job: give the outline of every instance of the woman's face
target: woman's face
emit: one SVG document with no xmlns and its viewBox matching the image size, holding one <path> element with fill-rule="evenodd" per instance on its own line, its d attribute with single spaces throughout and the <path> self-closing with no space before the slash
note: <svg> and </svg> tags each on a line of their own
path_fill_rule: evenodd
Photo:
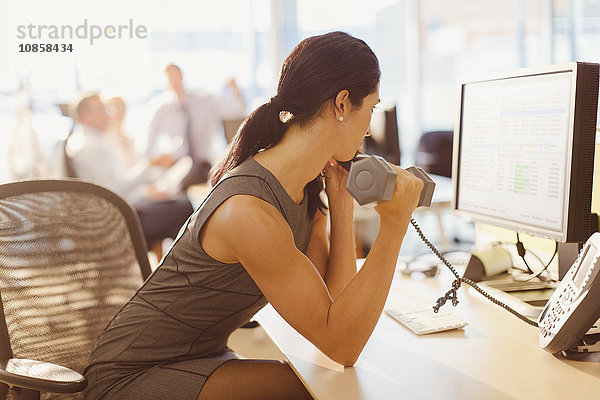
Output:
<svg viewBox="0 0 600 400">
<path fill-rule="evenodd" d="M 375 105 L 379 103 L 379 89 L 377 88 L 374 92 L 368 95 L 364 98 L 360 107 L 355 107 L 348 113 L 344 117 L 344 130 L 347 135 L 347 151 L 344 149 L 343 160 L 341 154 L 339 160 L 342 161 L 346 161 L 351 159 L 359 148 L 365 135 L 369 133 L 370 127 L 371 119 Z"/>
</svg>

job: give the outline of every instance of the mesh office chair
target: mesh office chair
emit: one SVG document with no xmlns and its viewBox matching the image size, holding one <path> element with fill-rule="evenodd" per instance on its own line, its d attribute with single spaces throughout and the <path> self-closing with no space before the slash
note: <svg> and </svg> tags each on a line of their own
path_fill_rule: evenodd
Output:
<svg viewBox="0 0 600 400">
<path fill-rule="evenodd" d="M 122 199 L 100 186 L 76 180 L 38 180 L 11 183 L 0 186 L 0 315 L 0 380 L 2 388 L 0 399 L 40 399 L 40 392 L 44 392 L 43 398 L 62 399 L 82 399 L 82 394 L 51 394 L 81 392 L 88 384 L 81 374 L 97 338 L 107 324 L 117 312 L 133 295 L 151 271 L 144 241 L 136 214 Z"/>
</svg>

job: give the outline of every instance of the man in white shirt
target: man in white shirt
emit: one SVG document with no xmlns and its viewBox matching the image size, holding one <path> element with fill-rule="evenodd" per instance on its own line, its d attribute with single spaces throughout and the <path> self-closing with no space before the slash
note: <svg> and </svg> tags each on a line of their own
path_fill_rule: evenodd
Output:
<svg viewBox="0 0 600 400">
<path fill-rule="evenodd" d="M 159 240 L 169 237 L 174 238 L 185 221 L 193 211 L 191 204 L 184 194 L 171 196 L 157 189 L 154 183 L 163 172 L 161 168 L 153 167 L 147 160 L 141 160 L 131 167 L 125 169 L 125 161 L 111 145 L 105 134 L 108 120 L 104 105 L 98 94 L 92 93 L 81 97 L 76 106 L 76 112 L 79 122 L 67 140 L 66 153 L 76 177 L 104 186 L 128 201 L 138 213 L 146 241 L 150 245 Z"/>
<path fill-rule="evenodd" d="M 146 185 L 157 179 L 160 171 L 152 168 L 142 159 L 130 168 L 126 168 L 124 161 L 110 143 L 105 133 L 108 119 L 102 102 L 97 94 L 90 94 L 77 103 L 77 111 L 79 122 L 69 137 L 67 144 L 67 152 L 75 173 L 79 177 L 99 184 L 111 190 L 132 204 L 144 198 L 148 189 Z"/>
<path fill-rule="evenodd" d="M 197 183 L 206 182 L 210 167 L 218 158 L 222 150 L 218 148 L 219 140 L 224 120 L 237 119 L 243 118 L 245 114 L 245 104 L 242 96 L 234 80 L 229 80 L 228 85 L 234 96 L 224 97 L 193 94 L 185 90 L 181 69 L 176 65 L 170 64 L 164 69 L 173 97 L 170 101 L 162 105 L 156 112 L 151 122 L 146 153 L 148 157 L 170 152 L 174 161 L 186 155 L 190 155 L 194 163 L 189 175 L 184 180 L 184 187 Z"/>
</svg>

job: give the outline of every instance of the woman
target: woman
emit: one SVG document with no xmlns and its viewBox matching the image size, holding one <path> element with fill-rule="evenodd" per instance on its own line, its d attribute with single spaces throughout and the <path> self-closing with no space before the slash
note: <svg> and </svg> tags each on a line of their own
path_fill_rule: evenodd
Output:
<svg viewBox="0 0 600 400">
<path fill-rule="evenodd" d="M 339 31 L 306 39 L 295 48 L 283 64 L 276 96 L 253 112 L 244 123 L 220 164 L 215 167 L 212 193 L 188 222 L 159 268 L 102 333 L 85 374 L 90 382 L 86 399 L 286 399 L 311 398 L 288 365 L 278 361 L 240 360 L 226 346 L 228 336 L 268 302 L 296 329 L 332 359 L 348 367 L 354 364 L 379 318 L 389 290 L 399 249 L 422 187 L 422 182 L 400 168 L 393 199 L 376 206 L 381 221 L 378 235 L 361 271 L 357 274 L 352 232 L 353 200 L 345 189 L 347 173 L 335 160 L 351 160 L 368 129 L 373 107 L 378 103 L 379 67 L 375 55 L 364 42 Z M 331 226 L 330 240 L 326 233 L 326 210 L 320 198 L 324 180 Z"/>
</svg>

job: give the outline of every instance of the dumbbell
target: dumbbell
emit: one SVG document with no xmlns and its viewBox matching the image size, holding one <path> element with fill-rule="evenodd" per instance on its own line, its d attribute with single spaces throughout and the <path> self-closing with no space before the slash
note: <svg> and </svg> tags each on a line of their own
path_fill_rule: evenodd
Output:
<svg viewBox="0 0 600 400">
<path fill-rule="evenodd" d="M 349 170 L 348 182 L 346 188 L 357 201 L 361 205 L 389 200 L 392 198 L 395 186 L 397 175 L 393 168 L 380 156 L 359 153 L 351 162 L 339 163 L 344 167 Z M 405 169 L 423 181 L 424 185 L 422 189 L 418 206 L 430 206 L 435 186 L 435 182 L 419 167 L 413 166 Z"/>
</svg>

